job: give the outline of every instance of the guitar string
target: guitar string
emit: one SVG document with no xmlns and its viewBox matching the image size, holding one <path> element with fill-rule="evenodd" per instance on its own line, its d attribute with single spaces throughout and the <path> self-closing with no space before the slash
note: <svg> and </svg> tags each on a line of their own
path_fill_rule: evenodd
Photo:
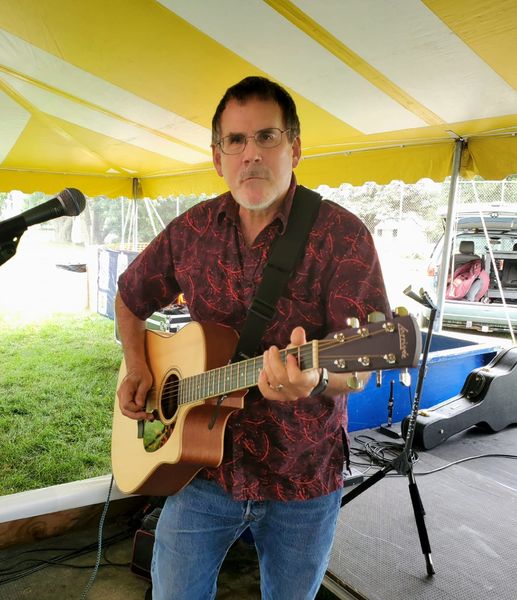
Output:
<svg viewBox="0 0 517 600">
<path fill-rule="evenodd" d="M 162 395 L 168 393 L 172 394 L 178 390 L 181 385 L 190 382 L 192 383 L 196 378 L 205 379 L 210 377 L 209 373 L 214 373 L 214 379 L 216 378 L 215 373 L 226 370 L 233 371 L 233 367 L 242 368 L 242 365 L 251 362 L 262 362 L 262 355 L 241 363 L 236 363 L 220 367 L 207 372 L 200 373 L 187 378 L 166 383 L 163 389 Z M 285 355 L 290 354 L 294 355 L 298 354 L 302 359 L 312 358 L 312 342 L 295 348 L 282 350 L 281 353 Z M 349 337 L 342 341 L 330 340 L 323 340 L 319 342 L 319 350 L 325 350 L 333 346 L 337 347 L 360 339 L 364 339 L 364 336 L 357 335 Z M 356 355 L 341 355 L 335 355 L 327 356 L 326 359 L 341 358 L 346 359 Z M 370 337 L 379 333 L 384 333 L 384 330 L 370 332 Z M 230 377 L 224 378 L 233 382 L 235 374 L 231 373 Z M 384 357 L 385 354 L 368 355 L 377 358 Z M 202 382 L 201 385 L 194 385 L 195 390 L 203 386 Z M 149 390 L 154 392 L 154 386 Z M 301 348 L 301 352 L 297 351 Z"/>
<path fill-rule="evenodd" d="M 262 356 L 240 363 L 236 363 L 224 366 L 180 380 L 179 379 L 166 383 L 162 391 L 162 402 L 165 401 L 169 407 L 177 405 L 186 404 L 202 400 L 202 397 L 195 400 L 177 398 L 180 388 L 187 384 L 186 395 L 188 396 L 190 391 L 198 391 L 206 386 L 207 380 L 210 387 L 210 373 L 213 373 L 214 384 L 220 385 L 220 380 L 219 376 L 225 369 L 230 371 L 230 376 L 223 379 L 228 380 L 232 383 L 238 381 L 239 373 L 233 374 L 233 367 L 237 367 L 237 372 L 245 363 L 245 377 L 247 374 L 247 366 L 250 362 L 254 363 L 259 362 L 259 368 L 262 360 Z M 369 336 L 357 335 L 348 337 L 340 341 L 334 339 L 318 341 L 318 350 L 328 350 L 329 348 L 341 346 L 349 343 L 355 341 L 380 334 L 386 334 L 385 328 L 374 331 L 369 331 Z M 311 358 L 313 353 L 313 344 L 310 342 L 296 348 L 285 349 L 280 352 L 286 356 L 290 354 L 299 356 L 301 360 Z M 355 355 L 348 355 L 339 354 L 324 357 L 328 360 L 333 358 L 346 360 Z M 207 394 L 206 398 L 214 397 L 222 394 L 207 390 Z M 380 358 L 385 356 L 385 354 L 371 354 L 370 352 L 369 357 Z M 200 379 L 200 383 L 192 385 L 188 390 L 189 381 L 191 385 L 197 377 Z M 235 390 L 231 390 L 225 393 L 245 388 L 238 386 Z M 257 365 L 253 365 L 252 370 L 256 369 Z M 155 391 L 154 385 L 150 391 Z M 221 373 L 216 377 L 218 371 Z"/>
<path fill-rule="evenodd" d="M 222 366 L 207 372 L 200 373 L 185 379 L 175 380 L 164 385 L 163 392 L 172 392 L 177 390 L 181 384 L 197 378 L 208 378 L 210 373 L 222 372 L 225 370 L 232 371 L 241 369 L 243 365 L 248 365 L 250 363 L 259 363 L 251 368 L 254 369 L 262 363 L 262 356 L 259 356 L 245 361 Z M 307 359 L 312 357 L 312 342 L 295 348 L 282 350 L 281 354 L 288 355 L 286 354 L 299 355 L 302 359 Z M 326 346 L 338 346 L 346 342 L 339 342 L 333 340 L 323 340 L 319 342 L 319 349 L 326 349 Z M 231 376 L 224 378 L 232 381 L 236 378 Z M 345 341 L 347 342 L 353 340 L 350 338 Z M 246 371 L 248 366 L 245 366 Z"/>
</svg>

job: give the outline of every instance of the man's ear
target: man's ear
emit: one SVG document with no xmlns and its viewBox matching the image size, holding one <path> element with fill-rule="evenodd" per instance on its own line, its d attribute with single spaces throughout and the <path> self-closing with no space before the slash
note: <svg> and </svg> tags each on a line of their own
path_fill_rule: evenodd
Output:
<svg viewBox="0 0 517 600">
<path fill-rule="evenodd" d="M 293 144 L 292 149 L 293 147 L 293 152 L 292 165 L 293 169 L 297 166 L 300 160 L 301 156 L 301 141 L 299 136 L 297 136 L 294 141 Z"/>
<path fill-rule="evenodd" d="M 212 146 L 212 158 L 214 166 L 218 175 L 222 177 L 223 175 L 222 171 L 221 158 L 221 152 L 218 146 L 214 144 Z"/>
</svg>

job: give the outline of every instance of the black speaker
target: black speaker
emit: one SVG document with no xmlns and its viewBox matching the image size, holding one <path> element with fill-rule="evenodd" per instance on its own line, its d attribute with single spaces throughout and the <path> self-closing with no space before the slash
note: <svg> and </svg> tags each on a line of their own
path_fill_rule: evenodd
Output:
<svg viewBox="0 0 517 600">
<path fill-rule="evenodd" d="M 149 531 L 140 529 L 136 531 L 134 538 L 132 554 L 130 566 L 130 570 L 137 575 L 151 581 L 151 564 L 154 542 L 154 531 Z"/>
</svg>

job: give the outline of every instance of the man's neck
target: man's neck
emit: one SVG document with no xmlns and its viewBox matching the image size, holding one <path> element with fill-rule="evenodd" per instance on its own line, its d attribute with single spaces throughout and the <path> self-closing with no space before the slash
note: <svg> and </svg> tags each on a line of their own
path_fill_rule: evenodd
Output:
<svg viewBox="0 0 517 600">
<path fill-rule="evenodd" d="M 247 246 L 250 248 L 254 241 L 263 229 L 272 222 L 278 211 L 279 204 L 276 203 L 264 210 L 255 211 L 244 208 L 241 206 L 239 210 L 241 229 Z"/>
</svg>

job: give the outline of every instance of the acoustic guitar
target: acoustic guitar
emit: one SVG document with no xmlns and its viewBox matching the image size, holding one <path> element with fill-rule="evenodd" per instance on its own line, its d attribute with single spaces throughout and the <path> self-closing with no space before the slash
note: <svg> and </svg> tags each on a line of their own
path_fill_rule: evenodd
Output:
<svg viewBox="0 0 517 600">
<path fill-rule="evenodd" d="M 244 398 L 248 388 L 257 384 L 263 360 L 261 356 L 229 364 L 239 337 L 233 329 L 212 323 L 191 322 L 174 334 L 146 330 L 146 354 L 154 381 L 146 401 L 146 411 L 154 415 L 154 421 L 138 422 L 122 415 L 116 397 L 114 410 L 112 440 L 112 467 L 116 483 L 121 492 L 161 496 L 174 494 L 187 485 L 202 467 L 217 467 L 222 461 L 224 432 L 227 421 L 232 412 L 244 408 Z M 295 355 L 302 370 L 325 366 L 329 371 L 351 373 L 417 366 L 421 348 L 421 336 L 415 319 L 407 314 L 386 320 L 377 320 L 361 326 L 356 323 L 350 328 L 331 334 L 321 341 L 315 340 L 300 346 L 282 350 L 281 354 L 284 360 L 289 353 Z M 118 388 L 126 374 L 124 360 L 119 373 Z"/>
</svg>

